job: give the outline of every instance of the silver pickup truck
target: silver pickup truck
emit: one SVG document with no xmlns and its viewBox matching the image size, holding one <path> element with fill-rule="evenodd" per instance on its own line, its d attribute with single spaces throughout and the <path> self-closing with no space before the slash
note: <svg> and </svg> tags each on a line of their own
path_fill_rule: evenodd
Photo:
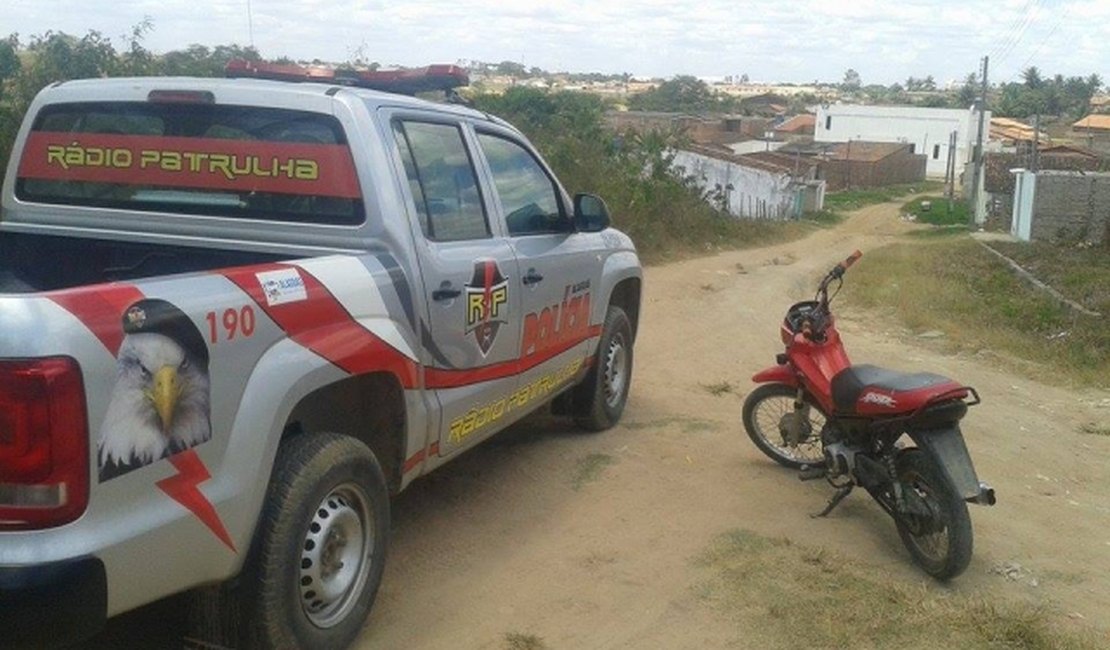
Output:
<svg viewBox="0 0 1110 650">
<path fill-rule="evenodd" d="M 59 82 L 39 93 L 22 124 L 4 180 L 0 221 L 0 634 L 3 647 L 41 647 L 74 642 L 95 633 L 107 618 L 172 594 L 205 587 L 234 647 L 343 648 L 359 633 L 381 580 L 390 531 L 390 496 L 528 413 L 549 404 L 587 430 L 605 429 L 619 420 L 628 394 L 641 293 L 641 269 L 633 243 L 610 225 L 603 201 L 590 195 L 569 196 L 528 141 L 506 122 L 475 110 L 341 84 L 249 79 L 134 78 Z"/>
</svg>

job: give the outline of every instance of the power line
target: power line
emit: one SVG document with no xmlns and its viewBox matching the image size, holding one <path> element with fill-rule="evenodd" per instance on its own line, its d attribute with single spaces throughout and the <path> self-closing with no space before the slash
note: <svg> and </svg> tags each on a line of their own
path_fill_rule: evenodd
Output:
<svg viewBox="0 0 1110 650">
<path fill-rule="evenodd" d="M 1023 29 L 1023 25 L 1027 25 L 1030 19 L 1032 7 L 1038 0 L 1026 0 L 1025 6 L 1016 18 L 1012 22 L 1006 32 L 996 44 L 988 56 L 1002 56 L 1002 53 L 1017 36 L 1018 32 Z"/>
<path fill-rule="evenodd" d="M 1056 32 L 1060 26 L 1067 17 L 1070 12 L 1070 5 L 1066 5 L 1061 13 L 1058 13 L 1052 28 L 1032 52 L 1021 67 L 1021 69 L 1025 69 L 1030 63 L 1040 52 L 1050 39 Z"/>
<path fill-rule="evenodd" d="M 1025 18 L 1015 35 L 1001 50 L 997 57 L 999 61 L 1007 58 L 1020 43 L 1029 28 L 1035 20 L 1039 19 L 1043 8 L 1041 0 L 1037 0 L 1032 11 L 1026 14 Z"/>
</svg>

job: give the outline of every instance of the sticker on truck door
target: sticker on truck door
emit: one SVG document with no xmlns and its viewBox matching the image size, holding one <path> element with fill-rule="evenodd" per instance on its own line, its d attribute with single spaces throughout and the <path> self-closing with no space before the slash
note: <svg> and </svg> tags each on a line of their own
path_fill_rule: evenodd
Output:
<svg viewBox="0 0 1110 650">
<path fill-rule="evenodd" d="M 122 318 L 123 336 L 117 354 L 116 378 L 98 440 L 99 480 L 103 482 L 198 445 L 211 439 L 210 404 L 209 354 L 203 335 L 185 313 L 166 300 L 142 299 L 128 307 Z"/>
</svg>

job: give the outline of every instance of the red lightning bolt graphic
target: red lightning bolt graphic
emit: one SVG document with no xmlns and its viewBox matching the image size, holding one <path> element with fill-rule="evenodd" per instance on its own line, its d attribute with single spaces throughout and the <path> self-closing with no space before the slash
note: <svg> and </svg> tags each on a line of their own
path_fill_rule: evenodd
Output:
<svg viewBox="0 0 1110 650">
<path fill-rule="evenodd" d="M 234 544 L 210 501 L 198 490 L 197 486 L 210 478 L 210 473 L 194 450 L 190 449 L 168 458 L 172 465 L 178 470 L 178 474 L 155 483 L 160 489 L 191 512 L 203 523 L 228 547 L 234 552 L 237 552 Z"/>
</svg>

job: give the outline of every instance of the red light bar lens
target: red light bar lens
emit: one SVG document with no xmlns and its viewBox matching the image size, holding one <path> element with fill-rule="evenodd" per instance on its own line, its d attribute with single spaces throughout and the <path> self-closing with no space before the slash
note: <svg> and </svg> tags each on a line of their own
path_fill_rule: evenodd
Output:
<svg viewBox="0 0 1110 650">
<path fill-rule="evenodd" d="M 153 90 L 148 93 L 147 101 L 154 103 L 172 103 L 195 104 L 215 104 L 215 99 L 214 94 L 209 91 L 162 90 Z"/>
</svg>

